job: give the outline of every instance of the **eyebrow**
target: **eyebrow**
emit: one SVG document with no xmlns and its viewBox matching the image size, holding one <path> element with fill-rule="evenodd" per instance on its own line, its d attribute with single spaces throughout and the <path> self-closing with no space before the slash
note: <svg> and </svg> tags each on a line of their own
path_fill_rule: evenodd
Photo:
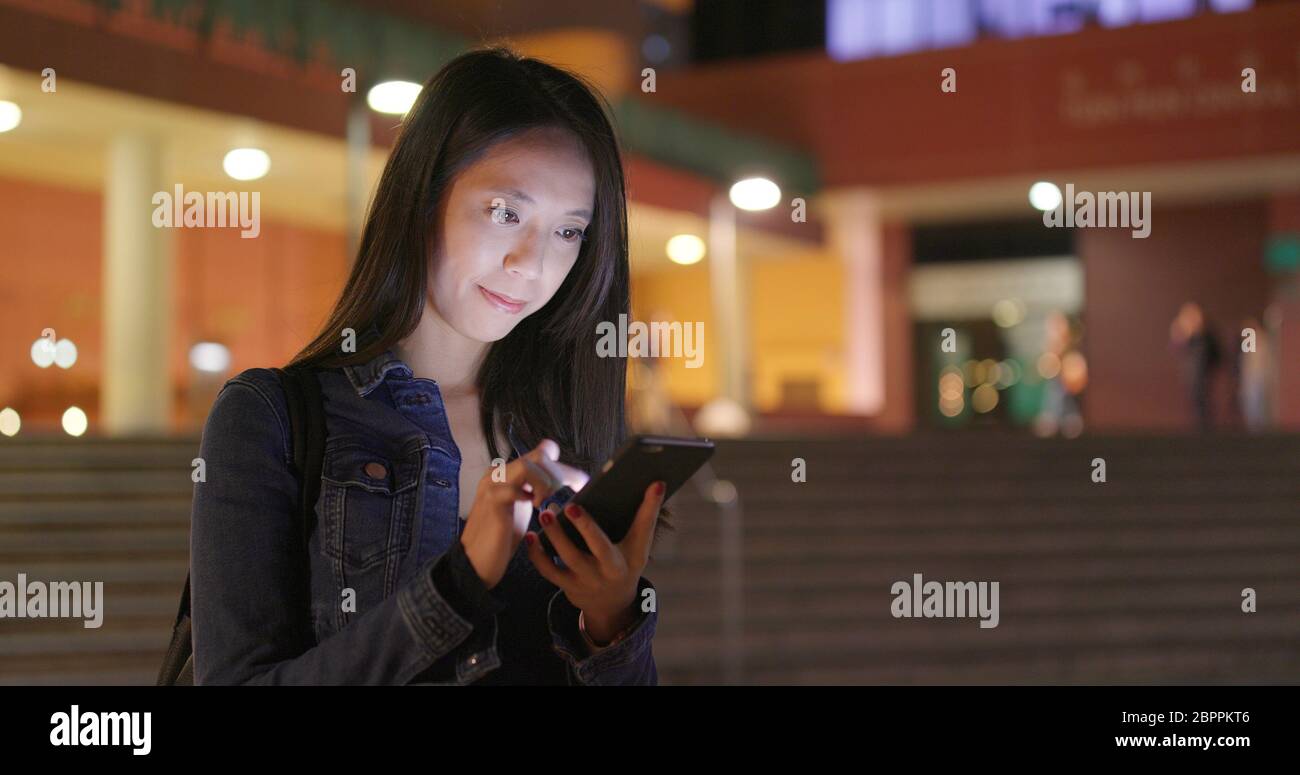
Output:
<svg viewBox="0 0 1300 775">
<path fill-rule="evenodd" d="M 520 190 L 512 188 L 502 188 L 498 189 L 491 189 L 488 193 L 504 194 L 512 198 L 517 199 L 532 204 L 536 204 L 536 202 L 531 196 Z M 586 218 L 588 220 L 592 220 L 592 214 L 589 209 L 580 209 L 570 210 L 565 213 L 567 215 Z"/>
</svg>

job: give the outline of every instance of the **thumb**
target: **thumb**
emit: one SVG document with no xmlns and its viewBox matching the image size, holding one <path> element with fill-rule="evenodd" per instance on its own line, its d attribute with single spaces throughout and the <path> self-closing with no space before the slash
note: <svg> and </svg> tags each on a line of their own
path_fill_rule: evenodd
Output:
<svg viewBox="0 0 1300 775">
<path fill-rule="evenodd" d="M 559 461 L 560 449 L 557 442 L 548 438 L 544 438 L 534 449 L 530 454 L 534 460 L 540 460 Z"/>
</svg>

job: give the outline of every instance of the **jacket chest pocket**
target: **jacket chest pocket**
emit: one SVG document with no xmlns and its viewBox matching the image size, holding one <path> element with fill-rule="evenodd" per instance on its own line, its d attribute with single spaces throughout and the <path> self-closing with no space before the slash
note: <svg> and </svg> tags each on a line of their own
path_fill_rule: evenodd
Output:
<svg viewBox="0 0 1300 775">
<path fill-rule="evenodd" d="M 422 466 L 421 452 L 398 454 L 378 451 L 359 446 L 348 446 L 326 451 L 322 473 L 322 491 L 325 527 L 324 546 L 331 557 L 342 562 L 347 569 L 363 570 L 383 562 L 393 555 L 405 552 L 409 545 L 411 526 Z"/>
</svg>

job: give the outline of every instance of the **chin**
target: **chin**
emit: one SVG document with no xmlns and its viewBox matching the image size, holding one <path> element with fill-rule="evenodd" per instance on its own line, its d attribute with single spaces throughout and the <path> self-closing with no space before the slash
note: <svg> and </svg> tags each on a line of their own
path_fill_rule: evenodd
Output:
<svg viewBox="0 0 1300 775">
<path fill-rule="evenodd" d="M 513 320 L 508 320 L 495 319 L 491 316 L 481 316 L 469 321 L 467 326 L 457 327 L 460 332 L 468 338 L 488 344 L 498 341 L 508 336 L 522 319 L 522 316 Z"/>
</svg>

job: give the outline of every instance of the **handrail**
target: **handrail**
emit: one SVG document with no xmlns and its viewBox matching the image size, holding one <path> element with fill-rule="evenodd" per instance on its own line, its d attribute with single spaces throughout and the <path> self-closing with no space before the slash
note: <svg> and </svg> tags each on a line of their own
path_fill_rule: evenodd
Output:
<svg viewBox="0 0 1300 775">
<path fill-rule="evenodd" d="M 721 595 L 720 618 L 722 635 L 721 662 L 721 674 L 725 683 L 735 685 L 744 682 L 744 583 L 743 510 L 738 491 L 732 482 L 718 477 L 711 463 L 706 462 L 691 480 L 702 498 L 714 504 L 718 512 L 719 542 L 719 582 Z M 654 428 L 670 435 L 693 436 L 695 431 L 682 409 L 674 403 L 667 402 L 668 414 L 665 428 Z M 634 397 L 642 391 L 634 390 Z"/>
</svg>

